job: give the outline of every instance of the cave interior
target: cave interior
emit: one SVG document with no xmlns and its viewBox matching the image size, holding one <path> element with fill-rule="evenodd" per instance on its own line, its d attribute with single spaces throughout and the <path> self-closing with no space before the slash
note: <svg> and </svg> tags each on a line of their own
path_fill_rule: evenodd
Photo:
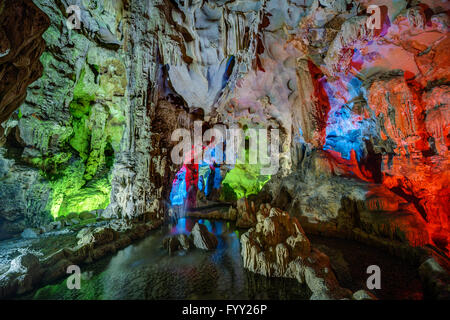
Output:
<svg viewBox="0 0 450 320">
<path fill-rule="evenodd" d="M 449 2 L 445 0 L 244 0 L 0 0 L 0 299 L 316 299 L 395 300 L 450 299 L 450 157 L 450 73 Z M 76 265 L 83 270 L 82 290 L 67 290 L 68 267 Z"/>
</svg>

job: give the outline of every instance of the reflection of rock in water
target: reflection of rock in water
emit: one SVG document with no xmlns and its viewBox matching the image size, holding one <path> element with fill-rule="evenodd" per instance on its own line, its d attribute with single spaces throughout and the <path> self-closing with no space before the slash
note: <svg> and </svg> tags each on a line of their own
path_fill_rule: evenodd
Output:
<svg viewBox="0 0 450 320">
<path fill-rule="evenodd" d="M 150 277 L 147 281 L 148 284 L 145 291 L 145 298 L 150 299 L 198 299 L 211 297 L 217 287 L 218 273 L 216 266 L 210 261 L 204 261 L 195 266 L 181 269 L 176 266 L 171 268 L 161 267 L 160 266 L 146 272 Z"/>
<path fill-rule="evenodd" d="M 335 274 L 340 284 L 345 287 L 351 287 L 352 283 L 352 278 L 350 270 L 350 267 L 348 263 L 345 259 L 341 251 L 337 249 L 331 248 L 322 244 L 315 247 L 330 257 L 330 262 L 332 270 Z"/>
<path fill-rule="evenodd" d="M 262 300 L 308 300 L 312 294 L 306 284 L 301 284 L 294 279 L 278 278 L 273 278 L 267 277 L 253 273 L 254 272 L 245 271 L 245 275 L 247 284 L 247 294 L 249 299 Z"/>
</svg>

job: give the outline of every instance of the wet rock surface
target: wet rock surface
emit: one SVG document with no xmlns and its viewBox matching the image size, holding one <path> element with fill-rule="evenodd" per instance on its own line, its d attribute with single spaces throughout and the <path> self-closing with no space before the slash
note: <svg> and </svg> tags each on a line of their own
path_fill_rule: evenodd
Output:
<svg viewBox="0 0 450 320">
<path fill-rule="evenodd" d="M 33 238 L 37 238 L 38 236 L 38 235 L 35 230 L 28 228 L 26 229 L 21 233 L 21 237 L 27 239 Z"/>
<path fill-rule="evenodd" d="M 237 214 L 236 223 L 238 227 L 245 228 L 249 228 L 255 225 L 256 223 L 256 213 L 255 206 L 254 202 L 248 201 L 248 199 L 246 198 L 242 198 L 237 201 Z"/>
<path fill-rule="evenodd" d="M 5 1 L 0 4 L 0 136 L 0 198 L 0 240 L 24 234 L 24 241 L 40 240 L 40 235 L 99 222 L 96 209 L 106 210 L 100 216 L 124 220 L 113 227 L 95 226 L 80 234 L 81 256 L 95 258 L 116 250 L 115 243 L 127 244 L 144 231 L 132 232 L 124 219 L 159 219 L 165 215 L 175 177 L 182 187 L 181 216 L 186 206 L 231 200 L 233 207 L 227 213 L 211 211 L 209 217 L 236 220 L 237 226 L 267 233 L 267 242 L 257 240 L 260 251 L 271 250 L 269 259 L 253 257 L 262 273 L 283 272 L 292 261 L 291 251 L 307 256 L 307 242 L 297 232 L 284 239 L 285 223 L 266 222 L 271 209 L 259 205 L 269 203 L 297 218 L 306 233 L 349 239 L 378 247 L 418 266 L 430 256 L 428 249 L 448 258 L 450 247 L 449 175 L 448 70 L 448 2 L 425 1 L 383 1 L 380 28 L 368 27 L 367 1 L 289 1 L 101 1 L 74 1 L 81 9 L 82 29 L 69 31 L 66 24 L 69 0 Z M 246 129 L 279 129 L 280 139 L 278 173 L 269 176 L 261 174 L 260 168 L 243 165 L 212 167 L 206 189 L 219 172 L 222 184 L 207 195 L 199 191 L 194 166 L 184 166 L 185 177 L 177 176 L 181 165 L 172 163 L 170 133 L 181 128 L 193 133 L 195 120 L 203 121 L 202 132 L 217 125 Z M 327 297 L 332 281 L 324 270 L 318 271 L 305 263 L 302 278 L 309 281 L 318 297 Z M 339 280 L 350 281 L 345 264 L 338 253 L 330 251 L 331 263 L 314 248 L 308 253 L 319 267 L 334 269 Z M 445 295 L 445 268 L 440 271 L 431 262 L 423 264 L 421 275 L 432 293 Z M 200 229 L 197 243 L 201 248 L 213 247 L 214 239 Z M 73 255 L 65 252 L 53 267 L 59 275 Z M 173 240 L 167 248 L 183 247 L 180 239 Z M 117 230 L 130 231 L 130 237 L 119 237 Z"/>
<path fill-rule="evenodd" d="M 151 230 L 158 227 L 161 223 L 125 223 L 121 221 L 102 221 L 83 228 L 81 225 L 76 228 L 55 231 L 22 240 L 8 240 L 4 243 L 0 242 L 2 253 L 0 261 L 0 298 L 11 298 L 28 292 L 39 286 L 58 280 L 67 275 L 67 268 L 71 265 L 84 265 L 100 259 L 128 246 L 134 241 L 141 239 Z"/>
<path fill-rule="evenodd" d="M 377 299 L 374 295 L 369 292 L 365 290 L 359 290 L 353 294 L 353 299 L 358 300 L 377 300 Z"/>
<path fill-rule="evenodd" d="M 177 234 L 179 235 L 175 235 L 167 237 L 163 239 L 163 246 L 169 253 L 169 255 L 171 255 L 175 252 L 179 250 L 189 251 L 194 245 L 192 238 L 184 234 Z M 204 248 L 199 248 L 202 249 Z"/>
<path fill-rule="evenodd" d="M 296 218 L 291 218 L 288 213 L 276 208 L 271 208 L 267 216 L 260 214 L 256 226 L 243 235 L 241 239 L 242 253 L 245 269 L 267 276 L 292 278 L 296 279 L 301 283 L 306 283 L 312 292 L 311 299 L 337 299 L 350 298 L 351 291 L 341 288 L 331 268 L 329 257 L 312 247 Z"/>
<path fill-rule="evenodd" d="M 216 236 L 210 232 L 208 230 L 206 226 L 202 224 L 196 223 L 192 230 L 191 234 L 190 236 L 193 242 L 194 246 L 200 249 L 209 250 L 215 249 L 217 247 L 218 243 Z"/>
<path fill-rule="evenodd" d="M 0 296 L 4 298 L 12 295 L 25 293 L 33 289 L 40 281 L 44 271 L 42 268 L 38 257 L 30 253 L 26 253 L 17 257 L 12 260 L 8 271 L 0 276 Z"/>
<path fill-rule="evenodd" d="M 208 210 L 203 210 L 201 211 L 197 209 L 194 210 L 196 211 L 189 211 L 185 214 L 189 217 L 196 218 L 215 219 L 219 220 L 236 221 L 237 217 L 237 209 L 236 209 L 232 206 L 228 207 L 224 205 L 220 205 L 224 207 L 221 208 Z"/>
<path fill-rule="evenodd" d="M 442 261 L 442 257 L 439 258 L 435 256 L 429 258 L 420 265 L 419 269 L 419 273 L 422 280 L 425 288 L 430 296 L 442 300 L 450 300 L 450 280 L 449 271 L 450 265 L 448 261 Z"/>
</svg>

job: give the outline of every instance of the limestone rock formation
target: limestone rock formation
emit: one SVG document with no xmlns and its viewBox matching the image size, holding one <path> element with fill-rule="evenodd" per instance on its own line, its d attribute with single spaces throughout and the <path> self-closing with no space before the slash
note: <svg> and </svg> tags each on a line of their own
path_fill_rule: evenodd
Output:
<svg viewBox="0 0 450 320">
<path fill-rule="evenodd" d="M 306 283 L 313 293 L 310 299 L 332 299 L 347 298 L 352 295 L 348 290 L 340 287 L 332 270 L 327 256 L 316 249 L 312 248 L 310 243 L 297 219 L 290 217 L 288 213 L 272 207 L 268 216 L 259 215 L 257 225 L 241 236 L 242 255 L 244 263 L 244 267 L 254 272 L 267 276 L 292 278 L 296 279 L 301 283 Z"/>
<path fill-rule="evenodd" d="M 270 207 L 280 208 L 299 220 L 305 232 L 345 238 L 375 245 L 408 259 L 419 261 L 416 253 L 426 247 L 448 257 L 450 251 L 449 132 L 449 3 L 445 1 L 419 0 L 381 1 L 379 26 L 371 25 L 368 7 L 371 1 L 341 0 L 190 1 L 172 0 L 133 1 L 119 0 L 0 0 L 0 240 L 17 236 L 27 229 L 51 231 L 68 226 L 75 228 L 95 217 L 86 213 L 102 210 L 102 217 L 130 221 L 163 220 L 169 210 L 183 217 L 203 205 L 225 204 L 234 207 L 226 214 L 211 210 L 208 217 L 236 220 L 237 226 L 268 235 L 268 240 L 250 244 L 261 251 L 245 253 L 258 263 L 253 267 L 265 274 L 286 274 L 288 265 L 321 296 L 335 282 L 328 272 L 316 270 L 303 256 L 316 260 L 318 266 L 329 268 L 327 260 L 316 249 L 308 249 L 301 232 L 287 228 L 289 218 Z M 171 153 L 177 144 L 171 136 L 178 129 L 192 136 L 198 130 L 203 134 L 213 128 L 240 128 L 249 135 L 250 130 L 278 130 L 279 139 L 270 137 L 267 153 L 277 155 L 278 172 L 262 175 L 263 164 L 221 164 L 215 138 L 201 141 L 200 151 L 211 157 L 201 164 L 189 163 L 196 153 L 195 146 L 183 163 L 175 162 Z M 108 242 L 121 241 L 113 230 L 92 228 L 81 237 L 81 245 L 91 248 L 100 241 L 98 256 L 108 250 Z M 68 29 L 68 6 L 80 7 L 80 29 Z M 198 225 L 198 246 L 214 247 L 214 239 Z M 243 139 L 246 161 L 256 149 L 249 139 Z M 115 226 L 121 230 L 132 230 L 126 221 Z M 275 256 L 268 260 L 258 254 L 267 250 Z M 168 246 L 174 249 L 182 245 L 179 239 Z M 67 260 L 54 267 L 59 274 Z"/>
<path fill-rule="evenodd" d="M 25 229 L 21 234 L 21 237 L 27 239 L 33 238 L 37 238 L 37 234 L 36 231 L 30 228 Z"/>
<path fill-rule="evenodd" d="M 196 211 L 190 212 L 187 213 L 187 216 L 195 218 L 212 219 L 219 219 L 223 220 L 236 221 L 237 217 L 237 211 L 233 206 L 229 206 L 228 211 L 220 210 L 214 210 L 207 212 Z"/>
<path fill-rule="evenodd" d="M 218 241 L 216 236 L 210 232 L 208 230 L 206 226 L 202 224 L 196 223 L 192 229 L 191 235 L 190 236 L 192 240 L 195 247 L 201 249 L 207 250 L 211 250 L 216 248 L 218 244 Z"/>
<path fill-rule="evenodd" d="M 98 227 L 94 229 L 88 228 L 81 230 L 77 235 L 78 240 L 79 238 L 78 244 L 79 246 L 88 245 L 98 246 L 109 243 L 113 242 L 117 237 L 117 231 L 111 228 Z"/>
<path fill-rule="evenodd" d="M 42 65 L 39 59 L 45 48 L 45 43 L 42 37 L 45 30 L 49 27 L 50 21 L 46 14 L 39 9 L 31 0 L 2 0 L 0 3 L 0 117 L 0 143 L 4 142 L 3 136 L 4 130 L 1 124 L 10 117 L 13 112 L 21 105 L 27 94 L 27 87 L 42 75 Z"/>
<path fill-rule="evenodd" d="M 305 27 L 288 41 L 308 56 L 320 70 L 316 70 L 321 78 L 315 89 L 328 104 L 324 150 L 327 150 L 326 160 L 332 167 L 332 174 L 356 177 L 360 180 L 382 184 L 395 194 L 411 205 L 407 209 L 405 204 L 389 209 L 383 204 L 382 210 L 399 211 L 404 218 L 395 218 L 393 224 L 403 224 L 400 229 L 416 229 L 419 234 L 416 238 L 413 231 L 404 233 L 413 246 L 431 242 L 445 251 L 448 241 L 444 235 L 448 212 L 442 201 L 447 201 L 448 194 L 446 169 L 448 165 L 447 144 L 445 136 L 448 126 L 444 117 L 434 116 L 445 110 L 448 74 L 442 68 L 447 62 L 442 53 L 448 46 L 448 17 L 442 12 L 447 10 L 436 2 L 421 3 L 417 1 L 411 4 L 402 1 L 395 3 L 387 3 L 379 7 L 381 15 L 380 28 L 369 28 L 365 15 L 355 15 L 357 8 L 353 3 L 346 8 L 347 16 L 342 15 L 341 9 L 313 6 L 301 24 Z M 321 43 L 315 46 L 310 32 L 318 28 L 322 34 Z M 302 125 L 305 141 L 314 145 L 310 135 Z M 388 191 L 379 192 L 379 198 L 392 198 Z M 429 160 L 440 165 L 436 167 L 429 165 Z M 304 91 L 313 91 L 303 84 Z M 309 213 L 305 212 L 301 214 L 310 217 Z M 425 187 L 432 181 L 433 186 Z"/>
<path fill-rule="evenodd" d="M 192 239 L 188 236 L 184 234 L 179 234 L 177 235 L 169 236 L 163 240 L 163 247 L 168 250 L 170 256 L 171 255 L 176 251 L 181 250 L 187 251 L 191 249 L 194 244 L 193 243 Z"/>
<path fill-rule="evenodd" d="M 236 225 L 239 227 L 244 228 L 248 228 L 254 226 L 256 223 L 256 217 L 255 204 L 252 202 L 248 203 L 250 202 L 246 198 L 242 198 L 237 201 L 237 210 Z"/>
<path fill-rule="evenodd" d="M 27 228 L 47 225 L 52 216 L 103 209 L 108 217 L 163 216 L 174 178 L 182 177 L 180 165 L 172 163 L 170 153 L 175 143 L 169 136 L 176 129 L 194 130 L 194 120 L 204 121 L 204 130 L 217 126 L 280 130 L 280 170 L 276 176 L 262 176 L 258 168 L 246 165 L 222 166 L 197 172 L 217 184 L 207 200 L 230 199 L 234 201 L 258 193 L 267 181 L 272 180 L 264 192 L 277 208 L 284 201 L 289 212 L 300 219 L 305 228 L 349 236 L 354 230 L 411 243 L 414 247 L 428 243 L 448 251 L 448 174 L 448 125 L 446 121 L 448 24 L 445 4 L 400 1 L 381 5 L 381 29 L 372 29 L 367 25 L 366 2 L 334 1 L 281 2 L 277 1 L 206 1 L 190 3 L 159 0 L 143 3 L 124 1 L 97 1 L 93 3 L 43 0 L 39 1 L 16 1 L 1 13 L 21 14 L 11 10 L 25 6 L 42 18 L 29 20 L 21 32 L 1 32 L 2 50 L 11 41 L 10 36 L 23 37 L 34 22 L 33 35 L 26 39 L 39 41 L 36 50 L 27 47 L 38 65 L 38 55 L 42 50 L 43 76 L 29 87 L 25 101 L 16 112 L 9 111 L 1 121 L 9 119 L 1 128 L 7 138 L 0 159 L 0 167 L 8 167 L 9 174 L 0 178 L 1 190 L 12 190 L 15 207 L 7 200 L 1 208 L 1 233 L 7 238 Z M 66 25 L 68 4 L 79 5 L 81 12 L 81 30 L 69 30 Z M 256 223 L 256 214 L 251 199 L 240 212 L 237 225 L 249 227 Z M 195 202 L 199 184 L 193 183 L 181 202 Z M 14 56 L 10 53 L 0 58 L 2 67 Z M 15 108 L 26 94 L 22 87 Z M 349 215 L 347 201 L 357 208 Z M 2 29 L 13 19 L 2 19 Z"/>
<path fill-rule="evenodd" d="M 17 164 L 12 160 L 7 158 L 7 154 L 6 150 L 0 150 L 0 195 L 3 200 L 0 205 L 0 239 L 8 238 L 20 234 L 26 227 L 35 227 L 50 222 L 51 216 L 48 214 L 43 215 L 38 213 L 45 211 L 51 191 L 50 188 L 42 184 L 43 179 L 40 175 L 37 169 L 31 169 L 26 166 Z"/>
<path fill-rule="evenodd" d="M 263 187 L 259 197 L 271 201 L 272 205 L 280 207 L 299 219 L 304 229 L 312 233 L 362 240 L 372 244 L 384 242 L 399 245 L 406 244 L 419 247 L 431 242 L 431 237 L 426 223 L 415 205 L 391 190 L 386 186 L 363 180 L 343 179 L 348 171 L 357 172 L 359 164 L 334 163 L 336 158 L 329 159 L 323 152 L 312 151 L 302 163 L 298 171 L 285 178 L 275 178 Z M 340 171 L 342 176 L 335 176 Z"/>
<path fill-rule="evenodd" d="M 14 294 L 22 294 L 29 291 L 40 281 L 43 274 L 43 271 L 38 257 L 30 253 L 26 253 L 14 259 L 11 263 L 10 269 L 7 272 L 0 275 L 0 297 L 5 297 Z"/>
<path fill-rule="evenodd" d="M 179 250 L 181 246 L 179 241 L 178 238 L 179 237 L 168 237 L 163 240 L 163 247 L 168 250 L 169 255 L 172 255 L 175 251 Z"/>
<path fill-rule="evenodd" d="M 53 1 L 17 1 L 6 6 L 12 19 L 15 8 L 19 11 L 21 5 L 27 4 L 29 20 L 23 18 L 25 28 L 10 33 L 18 37 L 27 37 L 28 47 L 35 42 L 36 51 L 31 51 L 40 71 L 39 75 L 33 76 L 33 81 L 43 75 L 28 88 L 25 101 L 3 126 L 7 142 L 1 151 L 0 162 L 5 171 L 0 180 L 2 196 L 15 203 L 3 202 L 0 206 L 0 237 L 9 237 L 20 232 L 26 227 L 39 227 L 47 224 L 54 217 L 106 208 L 110 201 L 111 191 L 111 175 L 115 154 L 119 150 L 125 120 L 123 106 L 126 102 L 125 96 L 127 77 L 123 59 L 117 51 L 119 40 L 115 40 L 104 32 L 111 30 L 120 35 L 119 27 L 124 5 L 99 2 L 98 6 L 85 7 L 80 1 L 74 4 L 81 6 L 82 30 L 68 30 L 66 9 L 73 3 L 62 1 L 58 4 Z M 35 73 L 34 68 L 23 67 Z M 23 75 L 23 85 L 28 77 Z M 36 35 L 25 35 L 34 31 Z M 31 17 L 33 11 L 37 18 Z"/>
</svg>

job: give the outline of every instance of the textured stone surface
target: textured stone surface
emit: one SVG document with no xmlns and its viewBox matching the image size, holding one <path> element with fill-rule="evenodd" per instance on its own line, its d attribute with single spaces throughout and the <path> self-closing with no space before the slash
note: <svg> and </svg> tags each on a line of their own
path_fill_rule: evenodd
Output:
<svg viewBox="0 0 450 320">
<path fill-rule="evenodd" d="M 16 6 L 0 7 L 0 74 L 12 65 L 27 73 L 19 90 L 8 90 L 18 85 L 17 72 L 1 97 L 1 122 L 9 118 L 0 128 L 5 137 L 0 154 L 0 194 L 4 200 L 0 205 L 0 237 L 18 236 L 26 227 L 45 227 L 52 217 L 103 209 L 103 216 L 130 219 L 163 218 L 168 208 L 172 184 L 181 166 L 172 163 L 170 153 L 175 143 L 169 135 L 178 127 L 193 133 L 195 120 L 204 121 L 203 130 L 218 126 L 280 130 L 280 171 L 270 177 L 259 174 L 260 166 L 239 165 L 215 167 L 223 182 L 210 196 L 199 192 L 197 167 L 184 165 L 189 183 L 177 212 L 183 216 L 186 206 L 207 205 L 220 200 L 237 202 L 236 221 L 240 227 L 253 227 L 265 213 L 260 204 L 269 203 L 298 218 L 305 230 L 325 235 L 346 237 L 384 246 L 389 250 L 428 245 L 445 255 L 449 251 L 448 98 L 448 13 L 449 3 L 433 1 L 381 1 L 381 29 L 371 29 L 366 25 L 368 1 L 277 1 L 167 1 L 73 1 L 82 8 L 82 30 L 68 30 L 66 25 L 68 1 L 36 0 L 35 5 L 50 18 L 50 28 L 42 35 L 47 48 L 40 58 L 44 75 L 28 87 L 26 101 L 14 112 L 24 98 L 26 85 L 38 76 L 38 57 L 43 50 L 41 23 L 33 31 L 33 47 L 20 48 L 27 57 L 11 62 L 11 52 L 4 56 L 13 34 L 23 38 L 27 28 L 41 20 L 26 21 L 21 32 L 4 32 L 5 26 L 18 11 L 3 16 Z M 76 225 L 78 217 L 61 220 L 61 224 Z M 285 252 L 280 245 L 279 256 Z"/>
<path fill-rule="evenodd" d="M 179 235 L 175 235 L 167 237 L 163 239 L 163 247 L 168 250 L 170 256 L 171 255 L 176 251 L 181 250 L 187 251 L 192 248 L 194 244 L 191 238 L 188 236 L 184 234 L 177 234 Z"/>
<path fill-rule="evenodd" d="M 368 30 L 363 15 L 354 16 L 357 7 L 349 5 L 346 10 L 348 16 L 339 15 L 340 9 L 329 7 L 313 7 L 301 24 L 306 27 L 289 40 L 294 46 L 306 54 L 320 69 L 317 74 L 324 75 L 318 89 L 323 90 L 321 95 L 329 104 L 326 120 L 325 148 L 329 153 L 326 157 L 333 174 L 357 177 L 361 180 L 384 184 L 390 191 L 405 200 L 397 199 L 400 206 L 388 208 L 386 204 L 390 203 L 393 195 L 376 187 L 373 192 L 377 194 L 382 211 L 397 212 L 391 224 L 402 224 L 407 237 L 414 246 L 430 242 L 446 250 L 448 233 L 446 225 L 448 220 L 447 200 L 448 196 L 447 180 L 448 154 L 448 143 L 445 137 L 448 127 L 445 118 L 438 115 L 447 108 L 448 74 L 443 69 L 447 62 L 442 53 L 448 46 L 448 29 L 445 8 L 434 2 L 408 4 L 400 0 L 394 4 L 387 2 L 381 7 L 382 29 Z M 320 44 L 312 45 L 312 30 L 321 29 Z M 310 136 L 302 125 L 305 141 L 315 145 Z M 374 203 L 372 193 L 364 200 L 369 206 Z M 404 222 L 400 222 L 399 214 L 405 217 Z"/>
<path fill-rule="evenodd" d="M 200 249 L 207 250 L 211 250 L 216 248 L 218 244 L 218 241 L 215 235 L 208 231 L 207 227 L 206 226 L 202 224 L 196 223 L 192 229 L 191 235 L 190 236 L 193 242 L 194 246 Z"/>
<path fill-rule="evenodd" d="M 236 225 L 239 227 L 244 228 L 248 228 L 254 226 L 256 223 L 256 215 L 255 206 L 253 202 L 249 202 L 246 198 L 242 198 L 237 201 L 237 212 Z"/>
<path fill-rule="evenodd" d="M 408 218 L 403 225 L 427 226 L 414 244 L 432 241 L 445 248 L 447 225 L 445 174 L 432 188 L 425 190 L 415 187 L 437 177 L 446 167 L 445 102 L 446 93 L 445 76 L 446 18 L 439 6 L 432 6 L 433 14 L 429 22 L 423 20 L 422 7 L 408 7 L 402 2 L 387 6 L 387 15 L 383 13 L 383 30 L 367 30 L 361 5 L 310 1 L 303 5 L 273 1 L 238 3 L 234 1 L 191 3 L 153 1 L 147 4 L 99 1 L 89 6 L 77 0 L 82 12 L 82 29 L 69 31 L 65 26 L 67 1 L 58 6 L 52 1 L 41 1 L 37 4 L 51 19 L 52 24 L 44 36 L 48 49 L 43 53 L 44 76 L 31 87 L 26 102 L 5 127 L 8 137 L 23 149 L 20 159 L 50 174 L 57 173 L 61 178 L 46 185 L 52 189 L 49 206 L 39 214 L 68 214 L 73 207 L 82 212 L 89 206 L 106 207 L 109 202 L 109 185 L 112 178 L 111 204 L 106 212 L 109 216 L 126 217 L 162 213 L 173 176 L 178 168 L 171 163 L 169 153 L 172 146 L 169 135 L 176 128 L 192 129 L 193 120 L 204 120 L 210 126 L 217 124 L 281 128 L 281 178 L 294 171 L 308 170 L 310 159 L 317 162 L 315 184 L 323 185 L 318 196 L 299 194 L 296 213 L 313 220 L 329 222 L 338 219 L 342 197 L 337 192 L 352 193 L 354 201 L 363 200 L 372 212 L 378 203 L 385 212 L 399 211 Z M 350 190 L 342 179 L 329 184 L 328 176 L 351 176 L 364 181 L 384 184 L 388 189 L 373 195 L 373 191 Z M 280 192 L 279 202 L 289 201 L 293 193 Z M 318 157 L 306 151 L 312 149 L 328 149 Z M 327 203 L 325 193 L 335 191 L 333 201 Z M 435 168 L 424 161 L 431 154 L 431 162 L 443 164 Z M 414 153 L 414 164 L 406 164 L 406 156 Z M 398 65 L 392 55 L 405 58 L 402 66 Z M 350 110 L 347 118 L 340 116 L 345 105 Z M 309 177 L 300 175 L 302 183 L 311 184 Z M 413 205 L 407 206 L 389 191 Z M 226 175 L 230 168 L 221 168 L 228 183 Z M 85 198 L 92 198 L 92 203 L 82 203 Z M 409 35 L 408 27 L 416 32 Z"/>
<path fill-rule="evenodd" d="M 82 265 L 102 258 L 128 246 L 133 242 L 146 236 L 150 230 L 160 227 L 161 223 L 127 223 L 121 220 L 117 221 L 113 220 L 96 224 L 82 229 L 78 233 L 70 230 L 59 231 L 34 239 L 15 241 L 23 247 L 10 248 L 2 242 L 2 250 L 5 250 L 7 255 L 16 251 L 21 253 L 12 258 L 8 259 L 9 269 L 3 271 L 3 255 L 1 260 L 0 271 L 4 272 L 0 276 L 0 299 L 16 297 L 44 285 L 67 277 L 67 268 L 72 265 Z M 33 251 L 31 247 L 38 249 Z"/>
<path fill-rule="evenodd" d="M 2 0 L 0 4 L 0 96 L 0 125 L 18 108 L 25 98 L 28 85 L 40 77 L 42 73 L 42 65 L 39 60 L 40 57 L 45 48 L 45 43 L 41 36 L 49 25 L 49 18 L 30 0 Z M 3 128 L 0 126 L 0 142 L 4 142 L 3 137 Z"/>
<path fill-rule="evenodd" d="M 77 238 L 79 238 L 78 245 L 81 246 L 88 244 L 92 244 L 93 246 L 97 246 L 113 242 L 117 237 L 117 232 L 111 228 L 99 227 L 92 230 L 90 229 L 83 229 L 77 234 Z"/>
<path fill-rule="evenodd" d="M 296 279 L 301 283 L 306 283 L 312 292 L 311 299 L 320 299 L 318 300 L 348 298 L 351 294 L 349 290 L 341 288 L 331 268 L 329 258 L 318 250 L 313 248 L 296 218 L 291 218 L 288 213 L 272 207 L 267 217 L 261 214 L 257 224 L 241 237 L 242 255 L 245 269 L 267 276 L 292 278 Z"/>
<path fill-rule="evenodd" d="M 113 30 L 120 36 L 119 26 L 123 8 L 119 3 L 100 2 L 94 7 L 90 6 L 86 9 L 80 1 L 76 2 L 82 9 L 82 30 L 69 30 L 66 25 L 66 7 L 71 4 L 63 0 L 58 6 L 54 1 L 36 1 L 37 9 L 42 15 L 50 17 L 50 26 L 43 35 L 46 47 L 40 60 L 43 65 L 43 76 L 29 87 L 27 97 L 17 113 L 4 125 L 7 139 L 2 159 L 10 168 L 8 175 L 0 180 L 2 190 L 12 185 L 14 196 L 24 199 L 9 207 L 7 203 L 3 203 L 3 212 L 14 211 L 17 223 L 14 228 L 6 226 L 9 236 L 25 226 L 39 226 L 54 217 L 72 212 L 81 212 L 106 208 L 110 201 L 110 184 L 114 153 L 119 151 L 125 119 L 123 111 L 127 78 L 123 60 L 117 51 L 119 42 L 104 34 Z"/>
<path fill-rule="evenodd" d="M 22 294 L 32 289 L 41 279 L 43 271 L 38 257 L 30 253 L 26 253 L 12 260 L 9 270 L 0 276 L 0 297 L 6 297 L 15 294 Z"/>
<path fill-rule="evenodd" d="M 165 40 L 164 49 L 173 47 L 182 53 L 170 57 L 169 78 L 177 95 L 184 99 L 187 107 L 193 107 L 193 100 L 202 101 L 200 107 L 211 125 L 217 122 L 250 127 L 262 126 L 281 129 L 280 179 L 293 172 L 301 187 L 288 187 L 289 195 L 281 189 L 276 190 L 272 200 L 295 206 L 290 213 L 303 216 L 312 222 L 336 224 L 339 219 L 344 229 L 347 212 L 340 203 L 349 197 L 353 202 L 364 201 L 364 209 L 357 210 L 366 227 L 391 238 L 396 237 L 391 230 L 400 229 L 405 234 L 397 236 L 406 239 L 413 245 L 433 244 L 447 251 L 448 241 L 448 211 L 445 204 L 448 200 L 448 142 L 445 116 L 448 75 L 443 67 L 448 63 L 443 52 L 448 46 L 446 6 L 431 2 L 423 5 L 418 2 L 409 5 L 405 0 L 381 5 L 381 29 L 370 29 L 366 24 L 368 16 L 363 12 L 368 3 L 309 1 L 303 5 L 271 1 L 245 8 L 229 0 L 214 6 L 210 3 L 192 5 L 175 7 L 172 11 L 180 12 L 178 23 L 189 31 L 182 32 L 176 45 Z M 203 97 L 194 95 L 215 89 L 215 84 L 204 81 L 204 69 L 197 66 L 212 49 L 201 45 L 210 41 L 216 29 L 199 32 L 195 27 L 205 24 L 203 16 L 212 16 L 224 8 L 232 6 L 236 10 L 245 11 L 250 30 L 259 22 L 257 35 L 249 34 L 255 42 L 246 54 L 253 55 L 251 65 L 243 66 L 247 60 L 236 54 L 236 64 L 218 103 L 212 103 Z M 214 58 L 229 47 L 227 41 L 214 52 Z M 330 178 L 334 176 L 354 177 L 355 182 Z M 190 42 L 200 43 L 198 51 L 190 51 Z M 259 11 L 259 20 L 251 20 L 252 11 Z M 245 184 L 237 179 L 236 189 Z M 181 87 L 178 82 L 195 84 Z M 307 171 L 313 169 L 313 180 Z"/>
<path fill-rule="evenodd" d="M 21 234 L 21 237 L 25 239 L 36 238 L 37 238 L 38 235 L 37 235 L 36 231 L 30 228 L 25 229 Z"/>
<path fill-rule="evenodd" d="M 5 150 L 0 150 L 0 182 L 1 186 L 0 191 L 0 195 L 2 200 L 0 204 L 0 239 L 8 238 L 14 235 L 20 234 L 27 226 L 39 226 L 48 223 L 51 219 L 49 214 L 45 211 L 51 191 L 50 188 L 43 183 L 43 179 L 40 175 L 37 169 L 31 170 L 26 166 L 16 164 L 13 160 L 5 158 L 6 154 Z"/>
</svg>

